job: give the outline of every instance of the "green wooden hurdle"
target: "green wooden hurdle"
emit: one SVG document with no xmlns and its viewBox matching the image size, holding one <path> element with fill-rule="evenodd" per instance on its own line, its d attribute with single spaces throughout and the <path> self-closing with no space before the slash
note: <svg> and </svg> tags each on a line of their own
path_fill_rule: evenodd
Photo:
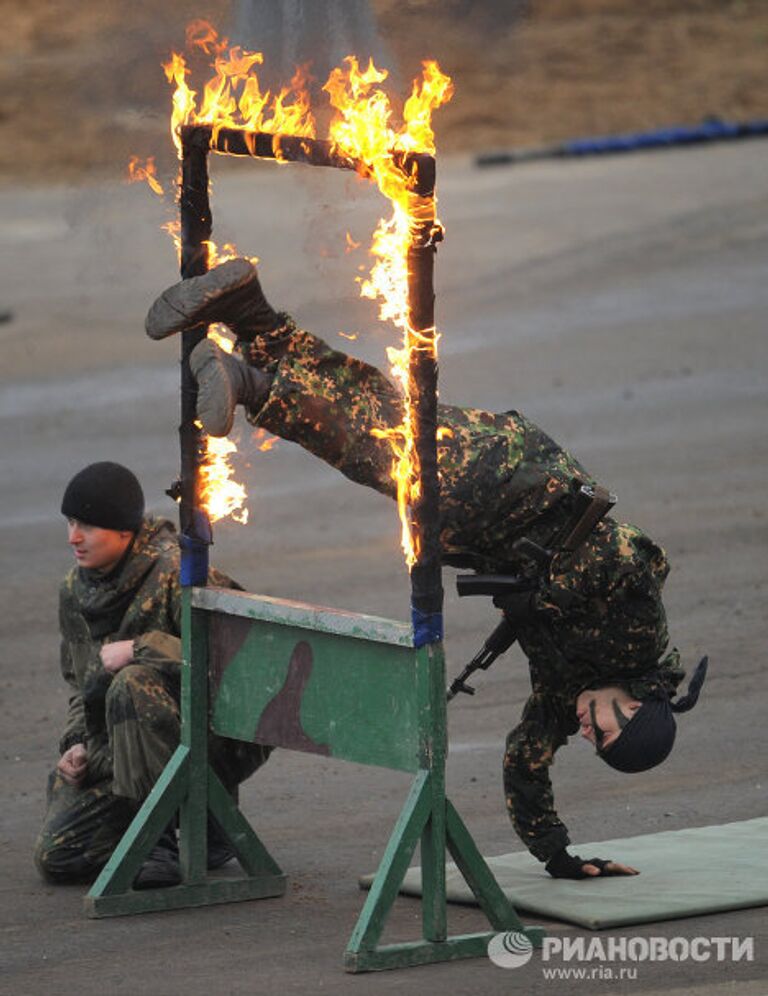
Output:
<svg viewBox="0 0 768 996">
<path fill-rule="evenodd" d="M 210 587 L 185 590 L 185 660 L 182 690 L 182 734 L 180 746 L 87 897 L 86 909 L 94 917 L 135 913 L 283 895 L 287 879 L 207 763 L 208 728 L 223 736 L 414 773 L 412 787 L 395 825 L 346 950 L 344 967 L 353 973 L 484 955 L 489 940 L 497 931 L 518 930 L 538 946 L 543 929 L 523 926 L 445 793 L 446 729 L 445 670 L 441 644 L 414 649 L 410 627 L 395 621 Z M 419 841 L 422 867 L 422 939 L 412 942 L 378 946 L 388 914 Z M 177 888 L 132 891 L 131 883 L 149 849 L 178 809 L 183 881 Z M 447 935 L 445 880 L 446 849 L 470 885 L 493 930 L 460 936 Z M 238 879 L 206 871 L 206 819 L 209 808 L 231 841 L 244 872 Z"/>
</svg>

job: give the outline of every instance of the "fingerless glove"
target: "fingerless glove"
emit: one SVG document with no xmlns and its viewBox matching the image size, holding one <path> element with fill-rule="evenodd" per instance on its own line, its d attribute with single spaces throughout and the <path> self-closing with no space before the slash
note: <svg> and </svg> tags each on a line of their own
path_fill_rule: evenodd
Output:
<svg viewBox="0 0 768 996">
<path fill-rule="evenodd" d="M 609 861 L 597 858 L 583 859 L 578 856 L 571 856 L 564 847 L 546 862 L 545 868 L 552 877 L 573 879 L 578 880 L 595 876 L 591 876 L 582 869 L 585 864 L 591 864 L 597 867 L 602 874 Z"/>
</svg>

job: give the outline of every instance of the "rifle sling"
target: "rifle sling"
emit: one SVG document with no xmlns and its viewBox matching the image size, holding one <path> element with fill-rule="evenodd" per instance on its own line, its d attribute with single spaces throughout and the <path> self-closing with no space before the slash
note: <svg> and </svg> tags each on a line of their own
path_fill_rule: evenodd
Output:
<svg viewBox="0 0 768 996">
<path fill-rule="evenodd" d="M 570 532 L 560 545 L 560 549 L 566 552 L 574 552 L 586 539 L 598 523 L 615 503 L 615 496 L 611 495 L 605 487 L 597 485 L 592 489 L 593 493 L 592 499 Z"/>
</svg>

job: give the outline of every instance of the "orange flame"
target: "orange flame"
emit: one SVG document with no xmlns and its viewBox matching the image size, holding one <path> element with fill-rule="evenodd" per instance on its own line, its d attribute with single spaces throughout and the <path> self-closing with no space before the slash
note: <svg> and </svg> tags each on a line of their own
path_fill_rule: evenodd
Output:
<svg viewBox="0 0 768 996">
<path fill-rule="evenodd" d="M 234 243 L 224 243 L 219 250 L 218 244 L 211 240 L 206 240 L 202 243 L 208 248 L 208 267 L 213 268 L 220 264 L 236 258 L 247 258 L 255 264 L 258 263 L 258 257 L 241 254 Z"/>
<path fill-rule="evenodd" d="M 162 185 L 158 182 L 154 157 L 148 157 L 144 166 L 139 156 L 132 156 L 129 161 L 127 169 L 128 171 L 128 182 L 132 183 L 137 182 L 146 181 L 155 194 L 159 196 L 164 196 L 164 191 Z"/>
<path fill-rule="evenodd" d="M 373 432 L 379 438 L 387 438 L 393 453 L 392 476 L 396 483 L 402 545 L 409 568 L 419 559 L 410 525 L 408 508 L 419 495 L 419 468 L 415 449 L 412 400 L 410 396 L 409 373 L 411 353 L 420 349 L 435 357 L 438 337 L 434 329 L 415 331 L 409 324 L 407 256 L 413 233 L 424 224 L 436 228 L 435 198 L 423 199 L 410 189 L 409 179 L 396 161 L 395 154 L 412 151 L 435 153 L 434 134 L 431 125 L 432 111 L 452 97 L 452 83 L 435 62 L 424 62 L 421 84 L 416 80 L 403 109 L 403 123 L 397 128 L 392 125 L 393 111 L 388 95 L 381 88 L 388 72 L 376 69 L 372 60 L 363 72 L 354 56 L 345 58 L 346 69 L 335 68 L 324 87 L 339 115 L 331 124 L 331 137 L 339 151 L 360 159 L 392 206 L 391 217 L 379 221 L 370 251 L 375 260 L 367 280 L 361 280 L 361 296 L 379 300 L 379 319 L 393 322 L 403 333 L 403 348 L 387 350 L 392 373 L 404 396 L 403 424 L 391 430 Z"/>
<path fill-rule="evenodd" d="M 262 90 L 254 67 L 263 64 L 263 53 L 245 51 L 238 45 L 227 50 L 227 39 L 220 40 L 214 27 L 205 21 L 199 20 L 191 23 L 187 33 L 187 42 L 214 56 L 212 67 L 215 75 L 204 85 L 202 100 L 198 106 L 197 93 L 189 88 L 187 81 L 189 70 L 183 55 L 174 52 L 163 66 L 167 79 L 175 84 L 171 129 L 174 142 L 180 152 L 179 128 L 188 124 L 211 124 L 215 128 L 232 127 L 255 131 L 315 137 L 315 123 L 307 91 L 308 75 L 306 67 L 298 67 L 288 87 L 284 87 L 276 94 Z"/>
<path fill-rule="evenodd" d="M 211 339 L 225 352 L 231 354 L 234 349 L 234 342 L 229 335 L 229 331 L 226 326 L 220 323 L 215 323 L 208 326 L 207 331 L 207 337 Z"/>
<path fill-rule="evenodd" d="M 206 440 L 206 453 L 200 466 L 200 500 L 212 523 L 228 516 L 245 525 L 248 519 L 248 509 L 244 506 L 247 495 L 244 487 L 233 479 L 233 470 L 229 461 L 230 456 L 236 451 L 236 444 L 227 437 L 219 438 L 208 436 Z"/>
<path fill-rule="evenodd" d="M 228 39 L 219 39 L 218 34 L 211 24 L 203 19 L 193 19 L 186 28 L 186 39 L 187 47 L 198 47 L 206 54 L 220 55 L 226 48 L 228 44 Z"/>
<path fill-rule="evenodd" d="M 181 237 L 180 233 L 181 229 L 180 220 L 177 218 L 164 223 L 160 228 L 172 238 L 176 252 L 177 259 L 180 263 L 181 257 Z"/>
<path fill-rule="evenodd" d="M 231 460 L 237 449 L 236 443 L 228 437 L 222 438 L 205 436 L 205 451 L 200 470 L 200 500 L 212 523 L 221 519 L 229 517 L 241 524 L 247 524 L 249 512 L 246 506 L 247 492 L 243 485 L 234 480 L 234 470 Z M 224 352 L 233 353 L 234 343 L 226 326 L 219 323 L 213 323 L 207 327 L 207 337 L 212 339 Z M 215 244 L 211 244 L 209 251 L 215 259 L 217 251 Z"/>
<path fill-rule="evenodd" d="M 220 247 L 212 240 L 205 240 L 203 244 L 208 248 L 208 267 L 212 268 L 226 261 L 243 256 L 233 243 L 225 243 Z M 177 255 L 177 260 L 181 260 L 181 248 L 180 225 L 178 218 L 165 222 L 160 228 L 172 238 Z M 258 256 L 244 256 L 256 265 L 258 262 Z"/>
<path fill-rule="evenodd" d="M 252 439 L 254 443 L 261 452 L 268 452 L 276 446 L 279 441 L 278 437 L 272 435 L 262 428 L 257 428 L 252 434 Z"/>
</svg>

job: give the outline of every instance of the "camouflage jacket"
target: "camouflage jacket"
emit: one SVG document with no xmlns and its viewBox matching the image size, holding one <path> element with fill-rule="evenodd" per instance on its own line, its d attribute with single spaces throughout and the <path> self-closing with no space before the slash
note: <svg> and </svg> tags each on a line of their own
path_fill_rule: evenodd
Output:
<svg viewBox="0 0 768 996">
<path fill-rule="evenodd" d="M 549 770 L 556 750 L 578 729 L 574 705 L 578 692 L 592 684 L 620 681 L 641 695 L 660 685 L 672 691 L 682 677 L 675 653 L 659 664 L 668 641 L 661 589 L 669 569 L 663 550 L 637 528 L 605 518 L 576 552 L 556 555 L 547 576 L 540 577 L 524 611 L 515 619 L 519 642 L 529 661 L 532 690 L 520 723 L 509 735 L 505 763 L 505 784 L 509 811 L 519 836 L 542 861 L 568 842 L 567 832 L 554 809 Z M 548 547 L 569 520 L 576 488 L 595 482 L 582 466 L 539 428 L 516 411 L 496 414 L 481 410 L 439 405 L 440 532 L 444 562 L 489 573 L 518 573 L 526 569 L 512 549 L 522 536 Z M 282 331 L 239 346 L 249 361 L 273 374 L 271 391 L 263 407 L 249 416 L 254 423 L 311 451 L 353 480 L 395 497 L 390 444 L 372 430 L 390 430 L 401 423 L 402 401 L 397 390 L 378 369 L 330 348 L 325 342 L 288 322 Z"/>
<path fill-rule="evenodd" d="M 62 753 L 75 743 L 85 743 L 88 754 L 89 775 L 94 779 L 110 777 L 111 761 L 105 719 L 105 696 L 113 676 L 104 670 L 99 655 L 103 643 L 133 639 L 134 649 L 133 663 L 148 665 L 176 677 L 181 662 L 179 556 L 178 542 L 174 525 L 168 519 L 147 517 L 125 557 L 109 575 L 77 567 L 71 568 L 60 587 L 59 618 L 61 642 L 61 670 L 70 692 L 67 721 L 59 746 Z M 211 569 L 211 583 L 232 584 L 226 577 Z"/>
<path fill-rule="evenodd" d="M 504 763 L 504 783 L 508 810 L 519 836 L 534 855 L 544 862 L 569 842 L 568 834 L 555 809 L 549 770 L 557 750 L 580 728 L 575 713 L 575 698 L 586 687 L 617 684 L 628 689 L 633 696 L 641 699 L 660 687 L 671 695 L 683 677 L 676 650 L 660 660 L 668 642 L 666 620 L 660 593 L 669 568 L 663 551 L 636 527 L 608 520 L 602 521 L 583 545 L 574 554 L 557 556 L 545 581 L 533 597 L 531 611 L 519 621 L 518 640 L 529 662 L 532 690 L 520 722 L 508 735 Z"/>
</svg>

